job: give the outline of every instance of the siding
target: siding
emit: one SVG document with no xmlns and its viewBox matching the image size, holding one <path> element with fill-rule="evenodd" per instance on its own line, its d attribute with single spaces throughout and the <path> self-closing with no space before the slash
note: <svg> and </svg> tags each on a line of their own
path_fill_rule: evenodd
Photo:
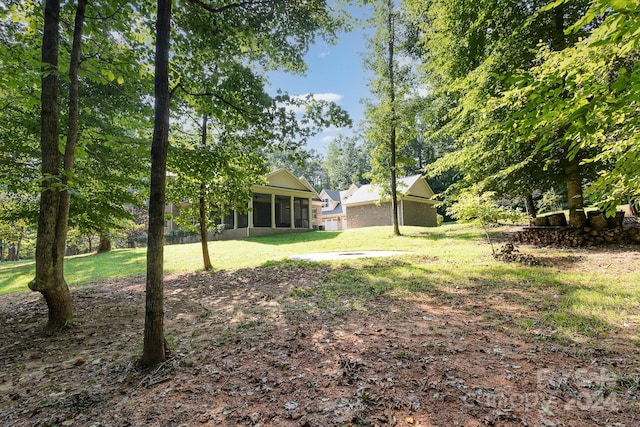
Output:
<svg viewBox="0 0 640 427">
<path fill-rule="evenodd" d="M 437 226 L 437 213 L 435 207 L 430 204 L 422 203 L 411 201 L 403 200 L 402 204 L 403 208 L 404 220 L 403 224 L 410 226 L 426 226 L 433 227 Z"/>
<path fill-rule="evenodd" d="M 388 202 L 378 205 L 372 204 L 356 206 L 348 206 L 347 208 L 348 228 L 356 228 L 374 226 L 378 226 L 391 225 L 391 210 L 390 203 Z"/>
</svg>

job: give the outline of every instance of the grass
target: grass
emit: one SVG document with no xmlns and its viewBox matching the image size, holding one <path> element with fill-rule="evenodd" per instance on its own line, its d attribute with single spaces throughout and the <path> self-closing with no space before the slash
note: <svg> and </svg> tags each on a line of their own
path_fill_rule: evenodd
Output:
<svg viewBox="0 0 640 427">
<path fill-rule="evenodd" d="M 318 232 L 280 235 L 232 241 L 209 242 L 209 247 L 215 270 L 230 270 L 257 267 L 296 269 L 314 265 L 288 260 L 289 255 L 316 252 L 378 250 L 397 250 L 411 253 L 400 257 L 333 261 L 331 273 L 323 279 L 322 285 L 296 290 L 291 295 L 301 302 L 295 310 L 305 312 L 329 309 L 341 315 L 347 315 L 352 310 L 372 310 L 377 300 L 388 298 L 428 298 L 431 303 L 448 306 L 491 319 L 497 327 L 505 324 L 514 325 L 518 333 L 537 333 L 545 330 L 547 335 L 577 340 L 615 331 L 633 331 L 640 321 L 640 271 L 622 274 L 605 268 L 586 273 L 577 273 L 549 267 L 502 263 L 494 260 L 481 230 L 465 225 L 454 224 L 436 228 L 402 227 L 403 236 L 392 237 L 390 227 L 379 227 L 338 232 Z M 145 272 L 146 249 L 128 249 L 95 256 L 71 257 L 65 262 L 66 279 L 72 287 L 113 277 L 143 276 Z M 166 274 L 191 272 L 202 268 L 200 244 L 165 246 L 165 270 Z M 34 265 L 25 265 L 0 271 L 0 295 L 28 290 L 27 283 L 33 278 Z M 568 256 L 565 252 L 539 249 L 537 254 L 551 254 L 556 257 Z"/>
</svg>

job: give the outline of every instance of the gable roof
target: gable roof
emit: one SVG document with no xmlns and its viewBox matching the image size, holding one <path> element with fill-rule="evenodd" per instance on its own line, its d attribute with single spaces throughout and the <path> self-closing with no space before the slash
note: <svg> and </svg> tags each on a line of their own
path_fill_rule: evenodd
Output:
<svg viewBox="0 0 640 427">
<path fill-rule="evenodd" d="M 304 177 L 298 178 L 286 169 L 282 168 L 266 175 L 267 182 L 266 186 L 290 190 L 294 190 L 307 192 L 311 192 L 317 198 L 317 193 L 308 181 Z"/>
<path fill-rule="evenodd" d="M 423 176 L 418 174 L 408 177 L 398 178 L 398 192 L 401 197 L 411 196 L 422 199 L 429 200 L 433 197 L 434 193 Z M 388 196 L 382 198 L 382 186 L 378 185 L 367 184 L 362 186 L 352 193 L 350 197 L 343 202 L 344 205 L 353 205 L 375 203 L 388 198 Z"/>
<path fill-rule="evenodd" d="M 323 189 L 323 191 L 331 200 L 339 202 L 341 201 L 341 192 L 337 190 L 333 190 Z"/>
<path fill-rule="evenodd" d="M 284 194 L 292 194 L 306 197 L 310 196 L 314 200 L 318 200 L 318 194 L 311 184 L 303 177 L 298 178 L 286 169 L 282 168 L 266 175 L 266 183 L 254 184 L 251 189 L 255 193 L 265 192 L 269 193 L 278 192 Z"/>
</svg>

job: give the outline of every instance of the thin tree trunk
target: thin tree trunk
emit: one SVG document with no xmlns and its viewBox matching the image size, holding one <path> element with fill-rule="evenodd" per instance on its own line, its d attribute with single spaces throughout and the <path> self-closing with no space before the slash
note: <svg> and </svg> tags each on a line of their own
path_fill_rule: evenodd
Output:
<svg viewBox="0 0 640 427">
<path fill-rule="evenodd" d="M 69 77 L 70 84 L 69 89 L 69 100 L 68 104 L 69 112 L 67 134 L 63 163 L 64 172 L 61 178 L 62 185 L 60 192 L 58 215 L 56 226 L 57 262 L 62 270 L 66 244 L 70 204 L 70 193 L 68 187 L 74 168 L 75 151 L 79 138 L 79 71 L 82 58 L 82 38 L 87 0 L 78 0 L 75 17 L 72 47 L 70 60 Z M 63 271 L 59 273 L 64 281 Z"/>
<path fill-rule="evenodd" d="M 527 213 L 531 219 L 535 219 L 537 215 L 532 193 L 528 193 L 525 197 L 525 201 L 526 209 Z"/>
<path fill-rule="evenodd" d="M 199 211 L 200 231 L 204 270 L 207 271 L 212 270 L 212 266 L 208 249 L 207 223 L 206 200 L 206 188 L 204 183 L 200 183 Z M 202 120 L 202 147 L 206 147 L 207 137 L 207 124 L 208 118 L 205 113 Z"/>
<path fill-rule="evenodd" d="M 146 300 L 143 353 L 141 363 L 146 366 L 154 366 L 166 359 L 165 353 L 163 293 L 163 239 L 164 213 L 166 197 L 166 168 L 168 144 L 170 95 L 169 88 L 169 62 L 171 7 L 171 0 L 157 0 L 155 71 L 154 91 L 155 95 L 155 106 L 154 129 L 151 152 L 151 171 L 147 259 Z"/>
<path fill-rule="evenodd" d="M 390 133 L 390 143 L 391 195 L 392 221 L 393 229 L 393 235 L 400 236 L 398 213 L 397 182 L 396 155 L 396 112 L 395 97 L 396 99 L 395 88 L 394 63 L 395 33 L 393 11 L 393 2 L 390 0 L 388 2 L 388 31 L 389 35 L 388 46 L 389 95 L 390 99 L 391 113 L 390 122 L 391 126 Z"/>
<path fill-rule="evenodd" d="M 4 242 L 0 240 L 0 262 L 3 262 L 5 260 L 4 257 Z"/>
<path fill-rule="evenodd" d="M 208 271 L 213 269 L 208 248 L 207 218 L 206 211 L 205 186 L 203 182 L 200 187 L 199 210 L 200 231 L 204 270 Z"/>
<path fill-rule="evenodd" d="M 64 279 L 63 265 L 64 246 L 62 255 L 58 255 L 57 232 L 58 213 L 60 202 L 59 184 L 61 183 L 60 170 L 60 156 L 58 142 L 59 132 L 58 123 L 59 115 L 58 92 L 58 63 L 60 0 L 45 0 L 42 54 L 41 129 L 42 182 L 36 246 L 36 268 L 35 278 L 29 284 L 29 289 L 42 293 L 48 306 L 48 317 L 47 330 L 51 331 L 60 329 L 72 320 L 72 308 L 70 292 Z"/>
</svg>

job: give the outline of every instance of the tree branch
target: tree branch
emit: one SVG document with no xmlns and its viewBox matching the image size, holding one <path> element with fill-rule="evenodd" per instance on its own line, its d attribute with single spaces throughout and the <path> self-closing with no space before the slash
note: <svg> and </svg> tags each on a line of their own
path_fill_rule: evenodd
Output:
<svg viewBox="0 0 640 427">
<path fill-rule="evenodd" d="M 93 17 L 91 16 L 86 16 L 86 18 L 84 19 L 91 20 L 108 20 L 112 19 L 116 15 L 123 9 L 127 3 L 128 2 L 124 1 L 116 7 L 116 9 L 110 15 L 104 16 L 103 16 L 99 14 L 98 15 Z"/>
<path fill-rule="evenodd" d="M 242 1 L 225 5 L 221 7 L 215 8 L 207 4 L 201 0 L 187 0 L 190 2 L 210 12 L 215 14 L 223 12 L 229 9 L 238 8 L 254 5 L 260 5 L 272 3 L 276 3 L 280 1 L 287 1 L 285 0 L 276 0 Z"/>
<path fill-rule="evenodd" d="M 235 110 L 244 114 L 248 116 L 256 116 L 256 114 L 250 112 L 228 101 L 224 98 L 218 94 L 209 92 L 199 93 L 195 93 L 189 92 L 180 82 L 172 91 L 173 94 L 179 87 L 182 91 L 188 95 L 196 97 L 212 97 Z"/>
</svg>

